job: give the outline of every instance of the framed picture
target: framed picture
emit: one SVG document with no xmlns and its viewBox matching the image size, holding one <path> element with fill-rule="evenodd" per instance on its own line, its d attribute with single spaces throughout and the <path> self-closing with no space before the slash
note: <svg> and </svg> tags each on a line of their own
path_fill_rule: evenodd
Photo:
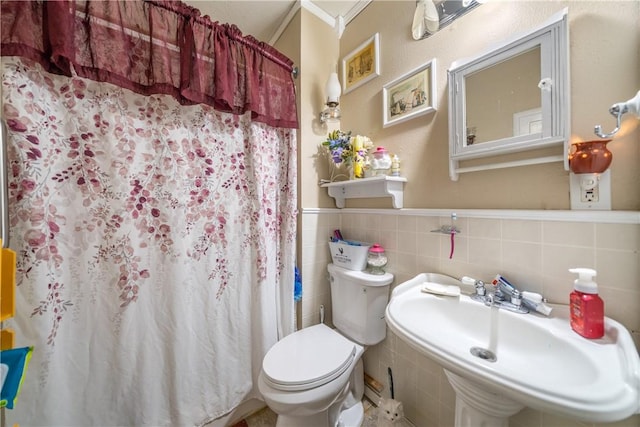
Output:
<svg viewBox="0 0 640 427">
<path fill-rule="evenodd" d="M 342 59 L 342 71 L 343 93 L 346 93 L 360 86 L 374 78 L 380 75 L 379 38 L 379 32 L 371 37 Z"/>
<path fill-rule="evenodd" d="M 436 59 L 434 59 L 387 84 L 383 88 L 383 127 L 394 125 L 409 120 L 421 115 L 436 111 L 437 107 L 436 88 Z"/>
</svg>

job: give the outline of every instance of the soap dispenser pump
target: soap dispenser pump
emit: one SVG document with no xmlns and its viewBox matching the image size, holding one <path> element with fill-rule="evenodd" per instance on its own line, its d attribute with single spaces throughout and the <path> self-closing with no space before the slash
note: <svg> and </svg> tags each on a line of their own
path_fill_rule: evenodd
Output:
<svg viewBox="0 0 640 427">
<path fill-rule="evenodd" d="M 591 339 L 601 338 L 604 334 L 604 303 L 598 294 L 597 284 L 593 279 L 597 274 L 595 270 L 587 268 L 573 268 L 568 271 L 579 274 L 574 283 L 574 289 L 570 296 L 570 321 L 572 329 L 583 337 Z"/>
</svg>

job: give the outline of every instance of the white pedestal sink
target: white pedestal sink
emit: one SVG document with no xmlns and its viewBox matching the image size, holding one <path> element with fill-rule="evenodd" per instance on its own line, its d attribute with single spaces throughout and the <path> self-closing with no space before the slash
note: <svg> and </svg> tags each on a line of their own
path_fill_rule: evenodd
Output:
<svg viewBox="0 0 640 427">
<path fill-rule="evenodd" d="M 442 365 L 449 380 L 456 393 L 456 427 L 507 427 L 509 417 L 526 406 L 586 422 L 612 422 L 622 420 L 640 411 L 640 358 L 629 333 L 622 324 L 605 317 L 605 337 L 595 340 L 584 339 L 570 329 L 568 306 L 555 305 L 549 318 L 538 314 L 520 314 L 486 306 L 463 294 L 458 296 L 440 296 L 420 291 L 427 282 L 449 285 L 462 285 L 455 278 L 431 273 L 423 273 L 395 288 L 386 310 L 386 320 L 389 327 L 399 338 Z"/>
</svg>

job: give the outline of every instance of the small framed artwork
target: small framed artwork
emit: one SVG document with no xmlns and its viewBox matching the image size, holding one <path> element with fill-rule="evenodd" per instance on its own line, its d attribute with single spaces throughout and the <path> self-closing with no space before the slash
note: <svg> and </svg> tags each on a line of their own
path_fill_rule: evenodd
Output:
<svg viewBox="0 0 640 427">
<path fill-rule="evenodd" d="M 436 60 L 435 58 L 428 62 L 387 84 L 383 88 L 383 127 L 387 127 L 409 120 L 421 115 L 436 111 L 437 107 L 436 88 Z"/>
<path fill-rule="evenodd" d="M 371 37 L 342 59 L 342 71 L 343 93 L 346 93 L 360 86 L 374 78 L 380 75 L 379 32 Z"/>
</svg>

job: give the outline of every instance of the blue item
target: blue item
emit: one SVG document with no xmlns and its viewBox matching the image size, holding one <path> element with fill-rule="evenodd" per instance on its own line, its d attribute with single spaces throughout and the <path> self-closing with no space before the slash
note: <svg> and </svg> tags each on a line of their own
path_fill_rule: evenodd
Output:
<svg viewBox="0 0 640 427">
<path fill-rule="evenodd" d="M 498 274 L 491 283 L 494 285 L 503 292 L 507 294 L 509 296 L 511 296 L 514 290 L 516 289 L 515 286 L 510 283 L 507 279 L 502 276 Z"/>
<path fill-rule="evenodd" d="M 6 365 L 8 369 L 6 376 L 0 395 L 0 407 L 6 407 L 12 410 L 17 399 L 24 376 L 33 351 L 33 347 L 25 347 L 0 351 L 0 363 Z"/>
<path fill-rule="evenodd" d="M 330 241 L 334 243 L 342 243 L 351 246 L 362 246 L 362 243 L 357 241 L 346 240 L 342 239 L 340 240 L 333 237 L 331 237 Z"/>
<path fill-rule="evenodd" d="M 297 302 L 301 300 L 302 296 L 302 283 L 300 274 L 299 270 L 296 266 L 294 272 L 295 279 L 294 277 L 294 301 Z"/>
</svg>

